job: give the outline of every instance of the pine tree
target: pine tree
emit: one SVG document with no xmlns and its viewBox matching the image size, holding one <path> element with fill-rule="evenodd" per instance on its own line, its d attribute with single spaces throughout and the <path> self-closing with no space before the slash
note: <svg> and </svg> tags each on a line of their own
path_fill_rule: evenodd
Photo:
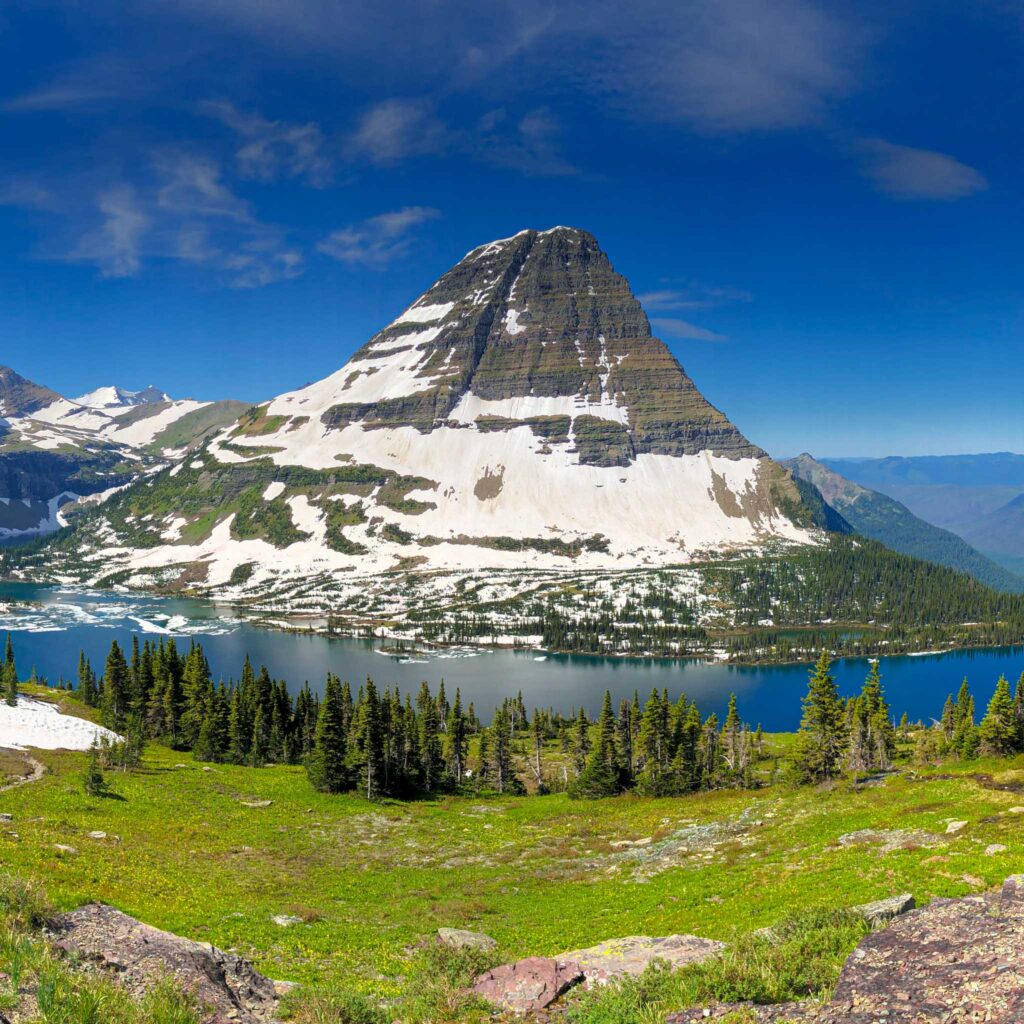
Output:
<svg viewBox="0 0 1024 1024">
<path fill-rule="evenodd" d="M 367 799 L 375 799 L 383 792 L 384 774 L 384 739 L 381 729 L 380 699 L 373 680 L 367 677 L 365 686 L 356 702 L 347 747 L 347 764 L 357 787 Z"/>
<path fill-rule="evenodd" d="M 1018 748 L 1018 730 L 1013 700 L 1007 680 L 1004 676 L 1000 676 L 979 731 L 981 749 L 986 755 L 1007 756 L 1016 752 Z"/>
<path fill-rule="evenodd" d="M 108 728 L 118 732 L 123 730 L 129 707 L 129 670 L 122 651 L 116 640 L 113 640 L 107 657 L 103 681 L 102 702 L 102 714 L 103 724 Z"/>
<path fill-rule="evenodd" d="M 454 702 L 449 711 L 445 733 L 445 757 L 452 780 L 456 786 L 461 784 L 465 772 L 467 751 L 467 737 L 466 720 L 462 710 L 460 691 L 457 688 Z"/>
<path fill-rule="evenodd" d="M 512 789 L 515 777 L 512 756 L 512 742 L 514 705 L 510 708 L 506 701 L 496 709 L 490 732 L 490 746 L 491 772 L 494 789 L 499 793 L 505 793 Z"/>
<path fill-rule="evenodd" d="M 576 718 L 573 733 L 572 751 L 575 769 L 577 776 L 581 774 L 585 768 L 591 747 L 589 733 L 589 724 L 585 710 L 581 705 Z"/>
<path fill-rule="evenodd" d="M 83 787 L 87 795 L 94 797 L 100 797 L 105 795 L 107 791 L 107 786 L 101 764 L 101 752 L 98 740 L 94 740 L 89 751 L 89 758 L 83 776 Z"/>
<path fill-rule="evenodd" d="M 622 780 L 616 741 L 616 720 L 613 712 L 610 692 L 606 690 L 598 723 L 597 739 L 591 751 L 584 769 L 569 788 L 570 796 L 592 799 L 616 795 L 620 791 Z"/>
<path fill-rule="evenodd" d="M 844 707 L 838 693 L 834 676 L 830 673 L 831 659 L 827 651 L 823 650 L 809 679 L 808 693 L 803 700 L 803 712 L 798 738 L 795 770 L 799 779 L 813 783 L 831 780 L 839 776 L 848 738 Z"/>
<path fill-rule="evenodd" d="M 14 656 L 11 634 L 8 632 L 4 658 L 0 672 L 2 687 L 6 704 L 12 707 L 18 706 L 18 676 Z"/>
<path fill-rule="evenodd" d="M 962 759 L 968 760 L 972 759 L 977 755 L 980 743 L 977 727 L 975 725 L 975 702 L 968 685 L 968 681 L 965 677 L 958 694 L 954 711 L 954 732 L 952 742 L 953 748 Z"/>
<path fill-rule="evenodd" d="M 443 773 L 443 758 L 440 723 L 438 715 L 438 706 L 430 693 L 428 685 L 423 682 L 417 702 L 420 732 L 420 752 L 422 785 L 426 793 L 434 792 L 440 785 Z"/>
<path fill-rule="evenodd" d="M 336 676 L 329 674 L 321 700 L 312 752 L 307 761 L 307 773 L 314 788 L 323 792 L 338 793 L 345 791 L 350 785 L 346 766 L 346 732 L 340 682 Z"/>
<path fill-rule="evenodd" d="M 263 703 L 256 706 L 253 722 L 253 729 L 248 756 L 248 764 L 253 767 L 262 767 L 266 765 L 270 755 L 270 745 L 269 741 L 270 725 Z"/>
</svg>

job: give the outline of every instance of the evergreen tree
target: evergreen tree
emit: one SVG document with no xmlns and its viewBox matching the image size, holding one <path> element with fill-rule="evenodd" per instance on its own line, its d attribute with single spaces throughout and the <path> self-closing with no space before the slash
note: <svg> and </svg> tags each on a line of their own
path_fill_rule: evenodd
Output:
<svg viewBox="0 0 1024 1024">
<path fill-rule="evenodd" d="M 496 709 L 490 732 L 490 745 L 491 773 L 494 789 L 499 793 L 506 793 L 514 787 L 515 776 L 512 755 L 513 716 L 515 712 L 515 704 L 510 707 L 507 701 Z M 458 692 L 455 700 L 458 702 Z"/>
<path fill-rule="evenodd" d="M 103 681 L 102 700 L 102 713 L 103 725 L 117 733 L 123 730 L 129 708 L 129 670 L 122 651 L 116 640 L 113 640 L 107 657 Z"/>
<path fill-rule="evenodd" d="M 6 704 L 12 707 L 18 706 L 18 676 L 14 656 L 11 634 L 8 632 L 4 658 L 0 672 L 2 687 Z"/>
<path fill-rule="evenodd" d="M 982 751 L 988 755 L 1007 756 L 1017 752 L 1019 737 L 1013 698 L 1007 680 L 1004 676 L 1000 676 L 979 731 L 979 738 Z"/>
<path fill-rule="evenodd" d="M 592 799 L 616 795 L 620 791 L 622 780 L 616 740 L 616 720 L 613 712 L 610 692 L 606 690 L 598 723 L 597 737 L 583 771 L 574 781 L 568 790 L 571 796 Z"/>
<path fill-rule="evenodd" d="M 419 746 L 422 784 L 425 792 L 429 794 L 439 787 L 443 774 L 443 756 L 438 706 L 430 693 L 428 685 L 425 681 L 421 686 L 417 702 L 420 735 Z"/>
<path fill-rule="evenodd" d="M 313 787 L 323 792 L 340 793 L 348 788 L 349 780 L 346 764 L 346 734 L 342 696 L 340 682 L 336 676 L 328 674 L 326 685 L 321 699 L 312 752 L 307 761 L 307 772 Z"/>
<path fill-rule="evenodd" d="M 573 733 L 572 751 L 575 769 L 577 776 L 581 774 L 585 768 L 591 747 L 589 732 L 589 724 L 585 709 L 581 706 L 576 717 Z"/>
<path fill-rule="evenodd" d="M 795 771 L 800 780 L 813 783 L 832 780 L 840 774 L 848 737 L 844 709 L 831 670 L 831 660 L 827 651 L 823 650 L 809 679 L 808 693 L 803 700 L 803 713 L 798 736 Z"/>
<path fill-rule="evenodd" d="M 381 729 L 380 698 L 372 679 L 367 678 L 365 686 L 355 704 L 347 749 L 347 763 L 359 789 L 367 799 L 375 799 L 383 792 L 384 772 L 384 740 Z"/>
<path fill-rule="evenodd" d="M 456 786 L 461 784 L 465 772 L 467 751 L 467 733 L 466 720 L 462 710 L 460 691 L 457 688 L 454 703 L 449 711 L 445 733 L 445 757 L 452 780 Z"/>
<path fill-rule="evenodd" d="M 104 796 L 108 790 L 101 764 L 101 752 L 98 740 L 94 740 L 89 751 L 89 758 L 83 776 L 83 788 L 88 796 L 97 797 Z"/>
<path fill-rule="evenodd" d="M 968 685 L 968 680 L 964 677 L 957 699 L 954 711 L 954 732 L 952 742 L 953 748 L 962 759 L 968 760 L 972 759 L 977 755 L 980 743 L 978 732 L 975 722 L 975 702 Z"/>
</svg>

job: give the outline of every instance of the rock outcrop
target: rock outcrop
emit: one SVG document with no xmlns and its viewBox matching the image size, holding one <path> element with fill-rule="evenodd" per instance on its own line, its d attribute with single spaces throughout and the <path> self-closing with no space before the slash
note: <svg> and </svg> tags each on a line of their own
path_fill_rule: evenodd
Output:
<svg viewBox="0 0 1024 1024">
<path fill-rule="evenodd" d="M 543 957 L 531 957 L 513 963 L 500 966 L 480 976 L 472 987 L 474 993 L 497 1007 L 518 1014 L 533 1013 L 547 1008 L 568 990 L 584 980 L 584 972 L 577 964 Z"/>
<path fill-rule="evenodd" d="M 691 935 L 673 935 L 666 937 L 632 936 L 605 941 L 593 947 L 561 954 L 558 960 L 577 964 L 584 971 L 586 988 L 598 986 L 640 974 L 656 960 L 678 969 L 707 959 L 725 949 L 724 943 Z"/>
<path fill-rule="evenodd" d="M 792 1004 L 779 1006 L 743 1007 L 749 1020 L 761 1024 L 869 1024 L 968 1024 L 1021 1024 L 1024 1014 L 1024 874 L 1008 878 L 1001 890 L 958 899 L 936 899 L 926 906 L 896 918 L 887 928 L 867 935 L 844 964 L 833 998 L 824 1006 Z M 739 1006 L 699 1007 L 669 1016 L 666 1024 L 690 1024 L 729 1015 Z"/>
<path fill-rule="evenodd" d="M 213 1015 L 204 1019 L 204 1024 L 264 1024 L 272 1020 L 277 1004 L 274 983 L 256 971 L 249 962 L 206 943 L 196 942 L 147 925 L 107 905 L 91 904 L 55 918 L 50 927 L 52 943 L 61 951 L 94 963 L 111 974 L 131 992 L 138 994 L 160 978 L 170 977 Z"/>
</svg>

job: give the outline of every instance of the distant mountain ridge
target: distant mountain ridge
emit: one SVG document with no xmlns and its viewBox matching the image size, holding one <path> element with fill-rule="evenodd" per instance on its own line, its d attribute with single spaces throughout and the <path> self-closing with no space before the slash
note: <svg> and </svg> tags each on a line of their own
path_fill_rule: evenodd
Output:
<svg viewBox="0 0 1024 1024">
<path fill-rule="evenodd" d="M 173 400 L 153 386 L 134 393 L 114 386 L 102 388 L 71 401 L 51 389 L 28 380 L 9 367 L 0 367 L 0 542 L 14 542 L 54 531 L 67 524 L 66 510 L 80 500 L 108 493 L 184 454 L 192 444 L 235 417 L 245 408 L 244 403 Z"/>
<path fill-rule="evenodd" d="M 865 486 L 873 488 L 901 502 L 921 519 L 957 534 L 986 556 L 1013 572 L 1024 573 L 1024 520 L 1019 499 L 1024 492 L 1024 456 L 1010 451 L 970 455 L 893 457 L 878 459 L 826 459 L 822 461 L 838 473 Z"/>
<path fill-rule="evenodd" d="M 782 463 L 797 476 L 816 487 L 826 502 L 842 516 L 858 533 L 884 544 L 893 550 L 965 572 L 995 589 L 1011 592 L 1024 592 L 1024 579 L 973 548 L 967 541 L 916 516 L 903 504 L 886 495 L 845 478 L 823 463 L 806 453 Z"/>
</svg>

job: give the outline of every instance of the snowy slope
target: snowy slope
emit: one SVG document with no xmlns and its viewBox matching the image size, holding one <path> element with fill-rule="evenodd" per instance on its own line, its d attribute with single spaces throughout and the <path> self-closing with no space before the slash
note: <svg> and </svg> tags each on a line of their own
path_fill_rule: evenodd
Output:
<svg viewBox="0 0 1024 1024">
<path fill-rule="evenodd" d="M 156 453 L 147 450 L 173 427 L 200 410 L 209 419 L 216 403 L 171 399 L 153 387 L 135 393 L 116 387 L 104 387 L 72 401 L 21 377 L 8 367 L 0 367 L 0 534 L 0 543 L 56 531 L 67 524 L 64 512 L 83 496 L 112 491 L 184 454 L 170 447 Z M 188 445 L 189 431 L 179 429 L 175 444 Z M 221 415 L 214 423 L 224 423 L 230 416 Z"/>
</svg>

